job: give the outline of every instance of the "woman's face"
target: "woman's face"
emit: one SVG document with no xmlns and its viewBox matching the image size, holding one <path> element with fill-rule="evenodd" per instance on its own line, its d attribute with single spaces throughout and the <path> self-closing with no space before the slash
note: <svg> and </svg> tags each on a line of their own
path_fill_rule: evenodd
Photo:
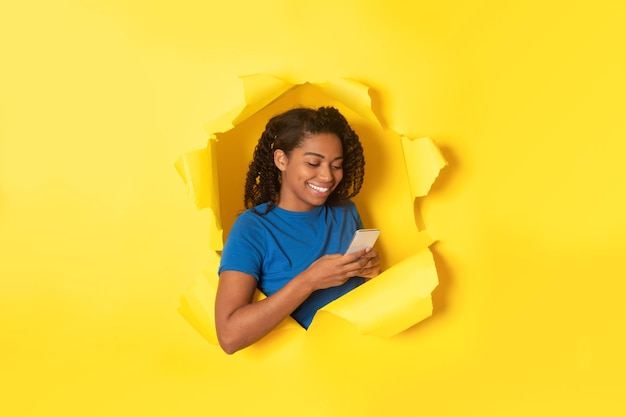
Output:
<svg viewBox="0 0 626 417">
<path fill-rule="evenodd" d="M 276 150 L 274 154 L 274 161 L 282 174 L 282 180 L 279 198 L 278 207 L 291 211 L 309 211 L 325 203 L 327 199 L 343 178 L 343 152 L 341 142 L 337 135 L 330 133 L 323 133 L 307 136 L 300 146 L 292 150 L 291 155 L 287 156 L 282 150 Z"/>
</svg>

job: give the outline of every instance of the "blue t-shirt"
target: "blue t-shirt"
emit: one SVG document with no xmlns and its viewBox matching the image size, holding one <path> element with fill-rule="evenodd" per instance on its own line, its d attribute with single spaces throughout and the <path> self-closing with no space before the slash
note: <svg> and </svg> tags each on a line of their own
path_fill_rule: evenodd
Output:
<svg viewBox="0 0 626 417">
<path fill-rule="evenodd" d="M 330 254 L 345 253 L 355 231 L 363 226 L 355 205 L 350 200 L 347 205 L 338 207 L 319 206 L 309 212 L 291 212 L 275 206 L 268 214 L 260 215 L 248 210 L 238 216 L 229 234 L 222 253 L 219 273 L 228 270 L 240 271 L 253 276 L 258 282 L 257 286 L 265 295 L 270 296 L 323 255 Z M 363 283 L 364 279 L 360 277 L 353 277 L 340 286 L 315 291 L 292 313 L 292 317 L 307 329 L 317 310 Z M 255 208 L 261 213 L 266 209 L 266 204 L 261 204 Z"/>
</svg>

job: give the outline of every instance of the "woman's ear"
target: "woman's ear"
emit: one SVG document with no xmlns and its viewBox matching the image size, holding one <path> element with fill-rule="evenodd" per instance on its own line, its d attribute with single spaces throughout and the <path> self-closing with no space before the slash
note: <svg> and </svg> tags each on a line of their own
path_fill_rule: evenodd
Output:
<svg viewBox="0 0 626 417">
<path fill-rule="evenodd" d="M 280 171 L 285 171 L 287 165 L 288 159 L 286 154 L 283 150 L 279 149 L 278 149 L 274 151 L 274 162 L 277 167 Z"/>
</svg>

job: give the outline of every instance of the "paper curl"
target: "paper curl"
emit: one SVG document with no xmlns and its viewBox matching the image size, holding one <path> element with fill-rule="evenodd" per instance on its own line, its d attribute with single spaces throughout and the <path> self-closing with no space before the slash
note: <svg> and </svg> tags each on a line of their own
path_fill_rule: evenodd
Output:
<svg viewBox="0 0 626 417">
<path fill-rule="evenodd" d="M 336 315 L 357 326 L 362 333 L 385 337 L 393 336 L 403 331 L 431 315 L 432 311 L 431 293 L 438 284 L 437 273 L 432 255 L 429 249 L 425 249 L 384 271 L 380 275 L 326 306 L 322 310 Z"/>
<path fill-rule="evenodd" d="M 210 248 L 217 251 L 223 248 L 221 213 L 220 207 L 216 144 L 215 138 L 210 138 L 207 148 L 187 152 L 181 155 L 175 165 L 176 169 L 183 179 L 187 186 L 189 196 L 199 209 L 208 208 L 213 218 L 213 226 L 209 232 L 210 242 Z"/>
<path fill-rule="evenodd" d="M 411 190 L 411 194 L 413 199 L 420 197 L 426 196 L 442 168 L 447 165 L 447 162 L 433 141 L 429 138 L 413 139 L 402 136 L 402 146 L 404 154 L 404 159 Z"/>
<path fill-rule="evenodd" d="M 432 314 L 431 293 L 438 283 L 436 267 L 428 246 L 432 242 L 426 234 L 418 231 L 415 222 L 412 200 L 427 194 L 446 162 L 436 145 L 430 138 L 412 139 L 382 130 L 381 123 L 372 111 L 368 87 L 355 81 L 342 79 L 318 84 L 293 84 L 270 76 L 255 75 L 243 77 L 246 104 L 238 113 L 232 112 L 207 124 L 210 139 L 207 148 L 184 153 L 175 165 L 187 186 L 190 197 L 199 209 L 208 208 L 214 219 L 209 235 L 210 247 L 214 251 L 202 275 L 193 282 L 182 295 L 180 311 L 190 324 L 211 343 L 216 344 L 214 317 L 214 302 L 217 285 L 217 271 L 223 240 L 241 207 L 241 194 L 247 165 L 259 135 L 268 119 L 288 109 L 299 106 L 315 107 L 333 106 L 338 108 L 361 137 L 370 169 L 377 170 L 376 181 L 368 179 L 356 202 L 365 223 L 383 230 L 377 248 L 386 267 L 380 275 L 324 307 L 321 311 L 350 322 L 364 333 L 384 337 L 390 337 L 403 331 Z M 289 316 L 276 329 L 249 349 L 256 349 L 278 334 L 305 334 L 304 330 Z M 258 290 L 257 297 L 264 297 Z"/>
</svg>

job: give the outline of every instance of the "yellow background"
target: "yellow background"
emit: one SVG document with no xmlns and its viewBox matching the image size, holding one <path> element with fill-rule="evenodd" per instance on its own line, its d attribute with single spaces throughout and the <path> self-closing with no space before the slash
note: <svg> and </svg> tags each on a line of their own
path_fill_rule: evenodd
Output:
<svg viewBox="0 0 626 417">
<path fill-rule="evenodd" d="M 626 359 L 624 285 L 626 106 L 626 4 L 621 0 L 500 2 L 496 1 L 248 1 L 208 2 L 76 1 L 4 2 L 0 10 L 0 410 L 1 416 L 349 415 L 512 416 L 568 414 L 625 415 Z M 207 146 L 203 124 L 240 103 L 241 85 L 238 75 L 264 72 L 299 82 L 349 77 L 374 87 L 377 110 L 389 126 L 403 135 L 432 137 L 450 162 L 428 197 L 417 202 L 428 230 L 440 241 L 433 246 L 441 283 L 434 295 L 434 317 L 389 340 L 360 336 L 351 327 L 332 335 L 310 334 L 311 342 L 297 352 L 277 352 L 257 359 L 242 355 L 227 356 L 203 340 L 176 312 L 179 295 L 205 265 L 208 254 L 208 215 L 194 208 L 172 164 L 182 152 Z"/>
</svg>

